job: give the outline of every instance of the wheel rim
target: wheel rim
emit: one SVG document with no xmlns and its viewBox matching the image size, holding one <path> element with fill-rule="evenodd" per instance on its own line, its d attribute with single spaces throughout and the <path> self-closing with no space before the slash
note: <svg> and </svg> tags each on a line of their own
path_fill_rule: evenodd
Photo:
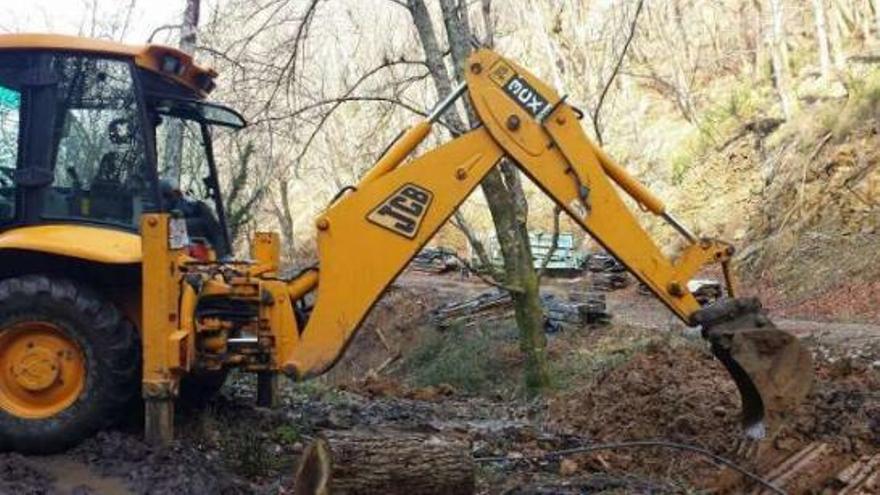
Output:
<svg viewBox="0 0 880 495">
<path fill-rule="evenodd" d="M 38 419 L 50 417 L 66 409 L 74 403 L 84 388 L 86 376 L 85 360 L 80 346 L 57 325 L 43 321 L 28 321 L 14 324 L 0 331 L 0 362 L 4 368 L 0 372 L 0 409 L 16 416 L 31 419 Z"/>
</svg>

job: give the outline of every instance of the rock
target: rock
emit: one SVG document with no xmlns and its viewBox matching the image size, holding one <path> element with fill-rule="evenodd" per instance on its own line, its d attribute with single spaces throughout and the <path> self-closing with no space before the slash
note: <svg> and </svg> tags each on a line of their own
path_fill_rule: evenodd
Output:
<svg viewBox="0 0 880 495">
<path fill-rule="evenodd" d="M 569 459 L 563 459 L 560 463 L 559 471 L 560 475 L 566 477 L 571 476 L 575 474 L 579 471 L 579 466 L 577 462 L 573 460 Z"/>
</svg>

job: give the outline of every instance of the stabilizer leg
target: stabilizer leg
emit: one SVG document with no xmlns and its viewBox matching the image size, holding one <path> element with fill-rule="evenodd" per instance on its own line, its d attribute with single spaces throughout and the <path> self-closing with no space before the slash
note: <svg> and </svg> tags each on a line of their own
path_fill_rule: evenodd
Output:
<svg viewBox="0 0 880 495">
<path fill-rule="evenodd" d="M 145 438 L 146 442 L 153 445 L 164 446 L 168 445 L 174 440 L 174 399 L 171 397 L 158 397 L 154 398 L 145 398 Z"/>
<path fill-rule="evenodd" d="M 277 408 L 280 402 L 279 398 L 280 384 L 278 373 L 271 371 L 266 371 L 257 373 L 257 404 L 259 407 L 272 408 Z"/>
</svg>

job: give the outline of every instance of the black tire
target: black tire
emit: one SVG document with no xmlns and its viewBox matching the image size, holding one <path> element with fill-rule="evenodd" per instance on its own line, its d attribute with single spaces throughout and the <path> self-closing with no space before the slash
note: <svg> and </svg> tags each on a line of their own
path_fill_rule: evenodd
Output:
<svg viewBox="0 0 880 495">
<path fill-rule="evenodd" d="M 25 453 L 54 453 L 70 448 L 100 430 L 111 426 L 125 416 L 124 411 L 137 399 L 140 390 L 141 368 L 141 354 L 139 337 L 133 326 L 123 318 L 115 306 L 104 300 L 87 287 L 69 280 L 38 275 L 29 275 L 0 281 L 0 336 L 11 325 L 25 321 L 46 321 L 56 326 L 69 338 L 78 343 L 85 359 L 85 382 L 81 392 L 70 406 L 49 418 L 31 419 L 20 417 L 0 408 L 0 449 L 6 448 Z"/>
</svg>

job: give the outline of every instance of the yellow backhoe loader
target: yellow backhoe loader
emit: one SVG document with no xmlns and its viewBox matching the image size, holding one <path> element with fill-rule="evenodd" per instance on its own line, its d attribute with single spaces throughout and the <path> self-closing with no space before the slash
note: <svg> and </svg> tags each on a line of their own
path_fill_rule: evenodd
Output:
<svg viewBox="0 0 880 495">
<path fill-rule="evenodd" d="M 218 127 L 243 128 L 246 122 L 235 111 L 205 101 L 217 74 L 194 64 L 190 56 L 162 45 L 131 46 L 64 35 L 0 35 L 0 449 L 46 453 L 67 448 L 117 420 L 133 404 L 145 404 L 145 437 L 162 443 L 172 439 L 174 400 L 215 391 L 229 368 L 258 373 L 258 401 L 271 404 L 279 372 L 299 380 L 322 374 L 335 364 L 366 314 L 400 272 L 500 160 L 508 158 L 687 325 L 700 325 L 716 356 L 729 369 L 741 392 L 746 434 L 761 437 L 767 419 L 793 406 L 807 394 L 812 378 L 811 358 L 794 337 L 776 329 L 753 299 L 735 298 L 728 264 L 735 250 L 725 242 L 696 236 L 668 213 L 665 205 L 591 142 L 581 128 L 579 111 L 525 69 L 489 50 L 479 50 L 469 58 L 466 78 L 430 115 L 403 133 L 357 184 L 341 193 L 316 219 L 318 264 L 292 277 L 281 277 L 277 234 L 256 233 L 249 259 L 232 259 L 212 146 L 212 134 Z M 409 159 L 444 111 L 466 94 L 483 124 L 445 144 Z M 674 227 L 687 243 L 675 257 L 665 256 L 623 201 L 621 191 Z M 720 263 L 727 278 L 726 297 L 703 309 L 686 287 L 688 282 L 705 265 Z"/>
</svg>

